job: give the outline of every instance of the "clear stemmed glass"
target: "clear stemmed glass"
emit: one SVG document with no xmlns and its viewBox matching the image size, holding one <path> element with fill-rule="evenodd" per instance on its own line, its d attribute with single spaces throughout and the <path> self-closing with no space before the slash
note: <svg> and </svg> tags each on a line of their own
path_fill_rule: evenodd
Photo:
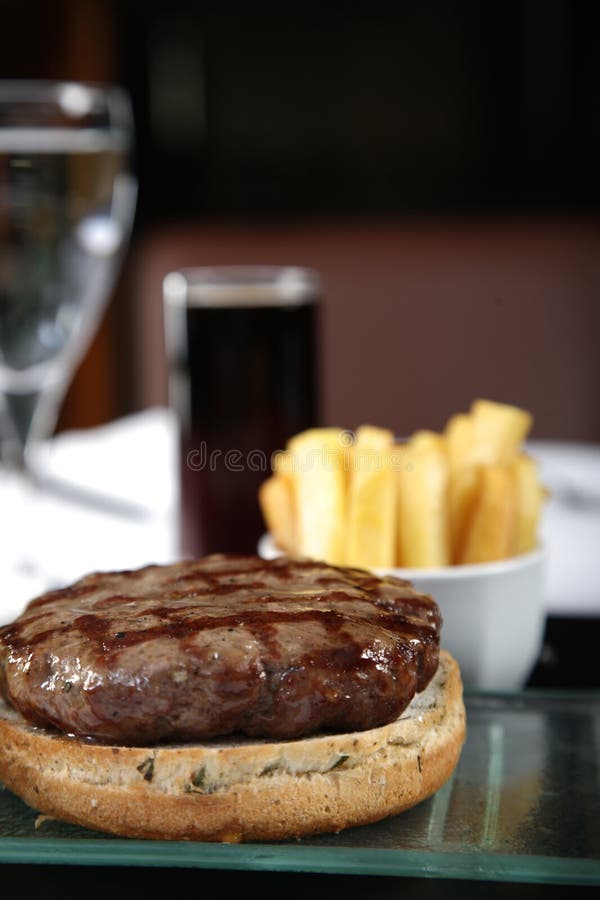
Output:
<svg viewBox="0 0 600 900">
<path fill-rule="evenodd" d="M 36 564 L 35 548 L 28 538 L 27 502 L 31 503 L 32 450 L 53 432 L 60 406 L 78 364 L 89 345 L 109 297 L 125 251 L 134 218 L 137 186 L 129 165 L 134 131 L 128 95 L 116 87 L 60 82 L 0 81 L 0 456 L 5 484 L 22 492 L 9 521 L 3 516 L 4 535 L 0 534 L 0 567 L 7 571 L 30 575 Z M 8 552 L 5 536 L 12 538 L 13 553 Z M 17 509 L 25 531 L 13 520 Z"/>
</svg>

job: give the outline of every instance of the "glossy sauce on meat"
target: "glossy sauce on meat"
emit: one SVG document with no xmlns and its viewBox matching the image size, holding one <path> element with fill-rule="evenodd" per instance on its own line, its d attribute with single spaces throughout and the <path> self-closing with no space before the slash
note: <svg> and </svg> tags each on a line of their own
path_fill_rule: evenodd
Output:
<svg viewBox="0 0 600 900">
<path fill-rule="evenodd" d="M 398 578 L 379 578 L 365 571 L 285 558 L 267 561 L 255 556 L 214 555 L 197 560 L 133 571 L 92 574 L 68 588 L 47 593 L 34 600 L 16 621 L 0 629 L 0 690 L 7 700 L 32 722 L 98 740 L 128 744 L 202 739 L 238 733 L 274 739 L 298 738 L 324 730 L 349 731 L 377 727 L 398 717 L 417 691 L 423 690 L 437 669 L 441 618 L 436 603 Z"/>
</svg>

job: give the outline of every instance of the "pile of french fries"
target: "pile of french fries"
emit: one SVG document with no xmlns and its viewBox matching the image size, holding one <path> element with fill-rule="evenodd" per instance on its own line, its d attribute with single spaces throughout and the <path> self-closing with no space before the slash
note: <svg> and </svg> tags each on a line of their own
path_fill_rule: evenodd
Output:
<svg viewBox="0 0 600 900">
<path fill-rule="evenodd" d="M 390 430 L 368 425 L 360 426 L 355 433 L 336 428 L 312 428 L 289 439 L 285 449 L 274 456 L 273 474 L 262 483 L 258 497 L 265 524 L 277 546 L 287 554 L 323 560 L 332 564 L 378 569 L 396 568 L 429 568 L 500 560 L 524 553 L 536 547 L 545 494 L 535 460 L 522 449 L 533 422 L 530 413 L 515 406 L 477 398 L 466 413 L 453 414 L 441 433 L 422 429 L 399 443 Z"/>
</svg>

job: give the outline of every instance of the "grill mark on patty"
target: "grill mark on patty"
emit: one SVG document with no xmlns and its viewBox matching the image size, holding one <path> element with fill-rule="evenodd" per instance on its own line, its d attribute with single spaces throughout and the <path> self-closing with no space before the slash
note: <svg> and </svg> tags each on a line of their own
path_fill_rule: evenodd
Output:
<svg viewBox="0 0 600 900">
<path fill-rule="evenodd" d="M 111 620 L 94 614 L 93 610 L 99 608 L 99 603 L 91 611 L 57 627 L 44 630 L 28 637 L 21 634 L 41 617 L 34 617 L 3 628 L 0 639 L 13 650 L 33 649 L 37 645 L 75 629 L 86 639 L 99 645 L 104 653 L 163 637 L 183 639 L 197 632 L 242 626 L 259 633 L 270 625 L 307 621 L 317 622 L 328 631 L 338 631 L 346 621 L 358 618 L 334 609 L 320 609 L 312 607 L 304 609 L 282 610 L 244 610 L 224 615 L 194 615 L 194 606 L 185 609 L 166 606 L 155 607 L 150 610 L 150 616 L 162 619 L 161 624 L 127 629 L 111 634 Z M 391 610 L 378 614 L 370 611 L 369 621 L 387 630 L 418 641 L 427 641 L 431 628 L 412 620 L 405 615 Z M 275 599 L 259 597 L 260 603 L 282 602 L 282 597 Z M 149 616 L 148 608 L 137 611 L 136 616 Z M 335 600 L 343 602 L 357 598 L 338 597 L 336 592 Z M 189 617 L 181 618 L 189 611 Z M 140 602 L 142 598 L 131 598 Z"/>
</svg>

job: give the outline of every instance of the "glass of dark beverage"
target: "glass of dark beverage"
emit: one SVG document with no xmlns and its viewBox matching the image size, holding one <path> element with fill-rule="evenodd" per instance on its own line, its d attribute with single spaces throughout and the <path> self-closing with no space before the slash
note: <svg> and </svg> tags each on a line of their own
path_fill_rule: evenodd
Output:
<svg viewBox="0 0 600 900">
<path fill-rule="evenodd" d="M 188 269 L 170 273 L 164 280 L 165 333 L 169 372 L 169 397 L 179 425 L 179 549 L 183 556 L 199 556 L 213 552 L 254 553 L 264 528 L 257 497 L 259 485 L 271 472 L 272 454 L 284 448 L 287 438 L 317 423 L 317 370 L 318 310 L 323 286 L 317 272 L 299 267 L 229 266 Z"/>
</svg>

